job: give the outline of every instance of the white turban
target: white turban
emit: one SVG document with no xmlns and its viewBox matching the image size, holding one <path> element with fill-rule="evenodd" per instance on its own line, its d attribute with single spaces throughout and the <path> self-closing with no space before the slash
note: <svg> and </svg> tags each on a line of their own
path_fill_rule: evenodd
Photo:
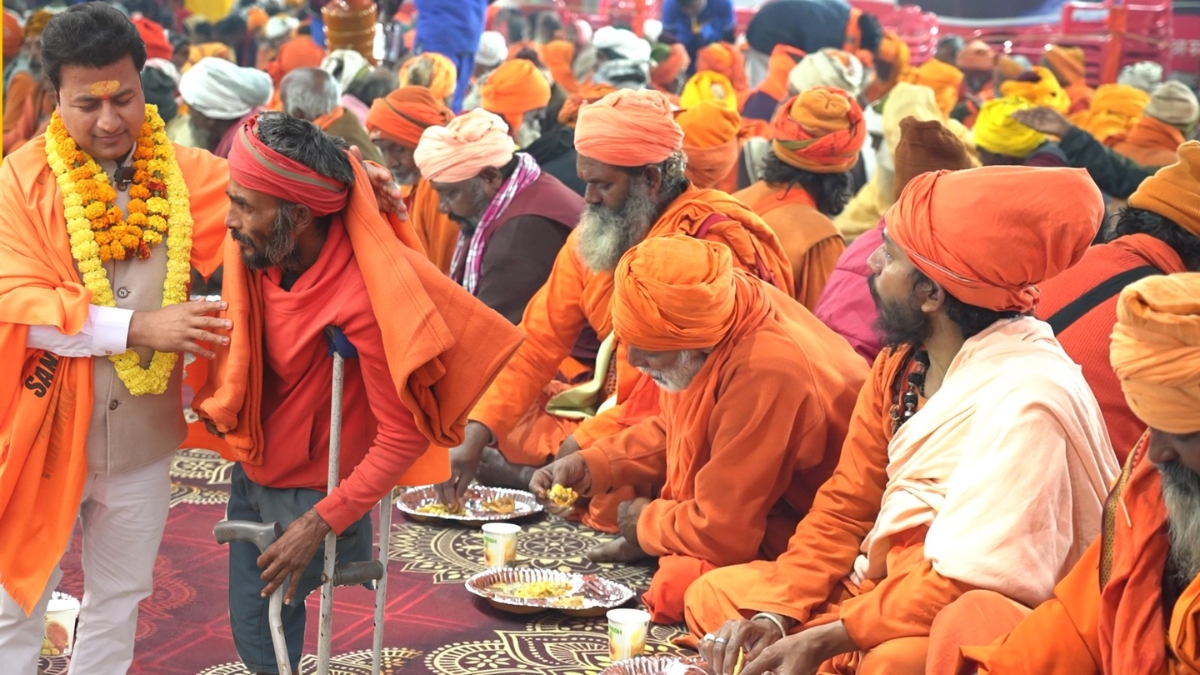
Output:
<svg viewBox="0 0 1200 675">
<path fill-rule="evenodd" d="M 331 52 L 321 63 L 320 68 L 330 74 L 338 82 L 339 92 L 344 94 L 350 86 L 365 69 L 369 69 L 370 65 L 367 61 L 358 51 L 349 49 L 341 49 Z"/>
<path fill-rule="evenodd" d="M 575 25 L 578 46 L 582 46 L 591 43 L 593 36 L 593 30 L 589 22 L 581 19 L 575 21 Z"/>
<path fill-rule="evenodd" d="M 646 40 L 652 43 L 657 42 L 664 29 L 662 21 L 655 19 L 648 19 L 643 22 L 643 34 Z"/>
<path fill-rule="evenodd" d="M 271 99 L 274 87 L 270 76 L 258 69 L 240 67 L 224 59 L 207 56 L 182 75 L 179 85 L 180 95 L 188 106 L 208 118 L 220 120 L 236 120 L 250 113 L 254 108 L 266 105 Z"/>
<path fill-rule="evenodd" d="M 598 50 L 610 50 L 616 53 L 622 59 L 649 64 L 651 57 L 651 47 L 649 43 L 628 30 L 605 26 L 595 32 L 593 40 L 594 47 Z"/>
<path fill-rule="evenodd" d="M 287 16 L 274 16 L 269 19 L 264 29 L 264 37 L 268 40 L 273 40 L 287 36 L 292 32 L 297 29 L 299 25 L 299 21 L 293 17 Z"/>
<path fill-rule="evenodd" d="M 1184 128 L 1188 128 L 1195 124 L 1200 116 L 1200 104 L 1195 93 L 1186 85 L 1178 81 L 1170 80 L 1158 86 L 1153 93 L 1149 102 L 1145 109 L 1145 114 L 1167 124 Z"/>
<path fill-rule="evenodd" d="M 865 70 L 860 60 L 852 54 L 834 49 L 824 49 L 806 56 L 790 71 L 788 82 L 792 93 L 797 94 L 819 86 L 834 87 L 845 91 L 855 98 L 860 97 L 865 77 Z"/>
<path fill-rule="evenodd" d="M 161 71 L 172 79 L 178 88 L 181 77 L 179 70 L 172 61 L 160 58 L 148 58 L 145 63 L 143 70 L 148 69 L 156 69 Z"/>
<path fill-rule="evenodd" d="M 501 64 L 507 57 L 508 48 L 505 38 L 501 33 L 494 31 L 484 31 L 481 36 L 479 47 L 476 53 L 475 62 L 489 68 L 495 67 Z"/>
<path fill-rule="evenodd" d="M 1152 95 L 1163 79 L 1163 67 L 1158 63 L 1147 61 L 1131 64 L 1123 68 L 1118 76 L 1117 83 L 1134 87 Z"/>
</svg>

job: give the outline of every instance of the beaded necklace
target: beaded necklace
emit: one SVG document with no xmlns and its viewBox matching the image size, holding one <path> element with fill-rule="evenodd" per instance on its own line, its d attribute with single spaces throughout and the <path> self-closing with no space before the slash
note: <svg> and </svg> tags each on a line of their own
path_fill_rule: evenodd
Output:
<svg viewBox="0 0 1200 675">
<path fill-rule="evenodd" d="M 890 416 L 892 420 L 892 431 L 894 435 L 904 423 L 916 414 L 920 396 L 924 394 L 925 379 L 930 362 L 928 352 L 922 349 L 916 352 L 913 357 L 917 366 L 907 375 L 907 387 L 901 398 L 898 387 L 892 389 L 892 405 L 890 409 Z"/>
</svg>

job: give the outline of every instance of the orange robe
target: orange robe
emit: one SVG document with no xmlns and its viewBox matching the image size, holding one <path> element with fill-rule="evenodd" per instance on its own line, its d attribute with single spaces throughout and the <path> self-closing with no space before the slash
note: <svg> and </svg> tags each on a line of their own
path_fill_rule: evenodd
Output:
<svg viewBox="0 0 1200 675">
<path fill-rule="evenodd" d="M 456 224 L 439 208 L 439 197 L 429 181 L 422 178 L 410 191 L 405 200 L 409 219 L 430 261 L 444 273 L 449 276 L 460 231 Z"/>
<path fill-rule="evenodd" d="M 87 318 L 92 295 L 82 284 L 71 253 L 61 192 L 47 164 L 42 136 L 6 158 L 0 174 L 0 236 L 6 243 L 0 250 L 0 360 L 0 447 L 4 448 L 0 471 L 0 569 L 5 570 L 0 580 L 11 597 L 29 611 L 43 591 L 74 527 L 87 474 L 86 439 L 93 407 L 92 358 L 54 358 L 26 348 L 27 325 L 51 325 L 70 335 L 79 332 Z M 224 193 L 229 178 L 226 162 L 205 151 L 175 146 L 177 160 L 189 192 L 194 225 L 191 265 L 208 277 L 219 264 L 228 200 Z M 30 386 L 34 376 L 44 374 L 45 390 Z M 155 247 L 151 255 L 165 255 L 165 247 Z"/>
<path fill-rule="evenodd" d="M 655 398 L 643 395 L 629 411 L 623 409 L 643 380 L 638 370 L 627 363 L 625 345 L 619 345 L 615 356 L 616 406 L 581 423 L 555 418 L 544 410 L 547 386 L 553 383 L 560 364 L 569 357 L 581 331 L 588 324 L 602 340 L 611 332 L 612 272 L 593 272 L 584 265 L 577 252 L 579 229 L 572 233 L 558 255 L 547 282 L 528 303 L 521 325 L 527 339 L 472 412 L 471 419 L 486 425 L 495 436 L 499 449 L 511 463 L 541 466 L 554 456 L 562 439 L 572 434 L 582 448 L 628 427 L 658 410 Z M 772 280 L 778 288 L 790 290 L 793 282 L 790 266 L 776 237 L 758 217 L 724 193 L 690 187 L 667 208 L 647 236 L 683 233 L 726 244 L 733 250 L 736 265 Z M 594 500 L 585 523 L 597 529 L 616 532 L 615 513 L 619 498 L 611 495 Z M 641 390 L 654 394 L 652 379 L 645 378 Z M 554 430 L 554 437 L 546 437 L 545 430 Z"/>
<path fill-rule="evenodd" d="M 786 189 L 760 181 L 732 195 L 762 217 L 775 233 L 787 253 L 794 276 L 794 298 L 810 310 L 814 309 L 829 278 L 846 246 L 845 241 L 832 221 L 816 209 L 815 201 L 803 188 L 794 185 Z"/>
<path fill-rule="evenodd" d="M 55 107 L 53 95 L 45 90 L 39 82 L 33 79 L 28 72 L 21 72 L 14 75 L 4 96 L 3 150 L 5 155 L 11 154 L 31 139 L 44 133 Z"/>
<path fill-rule="evenodd" d="M 1178 149 L 1186 140 L 1182 132 L 1174 127 L 1149 116 L 1143 116 L 1136 126 L 1121 140 L 1112 145 L 1114 151 L 1131 159 L 1144 167 L 1157 168 L 1174 164 L 1178 158 Z"/>
<path fill-rule="evenodd" d="M 659 568 L 644 599 L 656 624 L 672 624 L 682 622 L 684 592 L 707 569 L 762 559 L 774 559 L 786 549 L 788 539 L 835 466 L 856 399 L 868 370 L 848 343 L 784 293 L 745 274 L 736 275 L 736 312 L 733 324 L 685 392 L 660 394 L 661 412 L 614 436 L 605 438 L 581 453 L 591 471 L 593 491 L 601 494 L 616 485 L 662 484 L 662 492 L 640 514 L 637 528 L 639 545 L 646 553 L 659 558 Z"/>
<path fill-rule="evenodd" d="M 980 673 L 999 675 L 1010 673 L 1053 675 L 1133 675 L 1184 674 L 1200 672 L 1200 643 L 1195 630 L 1200 621 L 1200 580 L 1193 580 L 1181 593 L 1170 616 L 1163 614 L 1163 575 L 1170 546 L 1159 473 L 1146 454 L 1148 436 L 1144 436 L 1131 454 L 1130 460 L 1106 507 L 1106 532 L 1094 541 L 1087 554 L 1056 587 L 1053 598 L 1038 606 L 1007 635 L 987 647 L 967 647 L 962 650 L 964 661 L 978 667 Z M 1111 546 L 1111 563 L 1103 563 L 1102 550 Z M 996 606 L 994 599 L 984 598 L 983 607 Z M 958 672 L 955 667 L 941 672 Z"/>
</svg>

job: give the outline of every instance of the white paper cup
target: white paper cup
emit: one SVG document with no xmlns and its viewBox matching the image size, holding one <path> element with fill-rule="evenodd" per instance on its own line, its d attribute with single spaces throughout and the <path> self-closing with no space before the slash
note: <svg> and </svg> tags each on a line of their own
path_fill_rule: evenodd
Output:
<svg viewBox="0 0 1200 675">
<path fill-rule="evenodd" d="M 614 609 L 607 612 L 610 653 L 610 659 L 613 663 L 641 656 L 645 650 L 650 620 L 651 616 L 648 612 L 636 609 Z"/>
<path fill-rule="evenodd" d="M 71 654 L 71 648 L 73 644 L 75 627 L 80 607 L 79 601 L 73 597 L 60 594 L 55 594 L 49 602 L 45 616 L 45 628 L 42 655 L 49 656 L 66 656 Z"/>
<path fill-rule="evenodd" d="M 482 527 L 484 542 L 484 558 L 485 566 L 489 568 L 503 568 L 514 561 L 516 552 L 516 538 L 522 527 L 511 523 L 486 523 Z"/>
</svg>

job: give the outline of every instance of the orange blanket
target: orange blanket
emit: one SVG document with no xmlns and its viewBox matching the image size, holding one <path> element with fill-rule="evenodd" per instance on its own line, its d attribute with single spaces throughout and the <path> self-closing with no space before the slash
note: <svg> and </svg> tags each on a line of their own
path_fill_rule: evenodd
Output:
<svg viewBox="0 0 1200 675">
<path fill-rule="evenodd" d="M 29 325 L 50 325 L 69 335 L 79 332 L 88 316 L 91 293 L 82 285 L 73 260 L 63 214 L 63 200 L 47 164 L 42 136 L 7 158 L 0 172 L 0 267 L 0 406 L 0 583 L 14 600 L 31 612 L 66 546 L 77 515 L 87 474 L 86 439 L 93 408 L 92 358 L 61 358 L 25 347 Z M 216 268 L 228 202 L 222 193 L 229 180 L 225 163 L 206 152 L 176 147 L 178 162 L 190 193 L 194 223 L 192 265 L 207 276 Z M 156 248 L 152 255 L 165 255 L 165 248 Z"/>
<path fill-rule="evenodd" d="M 390 215 L 381 214 L 362 165 L 354 161 L 356 180 L 343 216 L 384 340 L 390 370 L 402 402 L 412 411 L 419 429 L 437 446 L 452 447 L 461 443 L 468 413 L 522 341 L 520 330 L 470 295 L 429 263 L 411 226 Z M 222 431 L 237 461 L 261 464 L 264 441 L 261 417 L 262 373 L 262 315 L 261 272 L 249 272 L 242 261 L 237 243 L 226 239 L 223 296 L 229 305 L 227 313 L 235 325 L 228 348 L 219 348 L 207 384 L 196 396 L 195 410 Z M 405 478 L 406 484 L 415 480 L 414 471 L 429 472 L 432 477 L 444 481 L 447 456 L 443 451 L 434 461 L 419 462 Z"/>
</svg>

